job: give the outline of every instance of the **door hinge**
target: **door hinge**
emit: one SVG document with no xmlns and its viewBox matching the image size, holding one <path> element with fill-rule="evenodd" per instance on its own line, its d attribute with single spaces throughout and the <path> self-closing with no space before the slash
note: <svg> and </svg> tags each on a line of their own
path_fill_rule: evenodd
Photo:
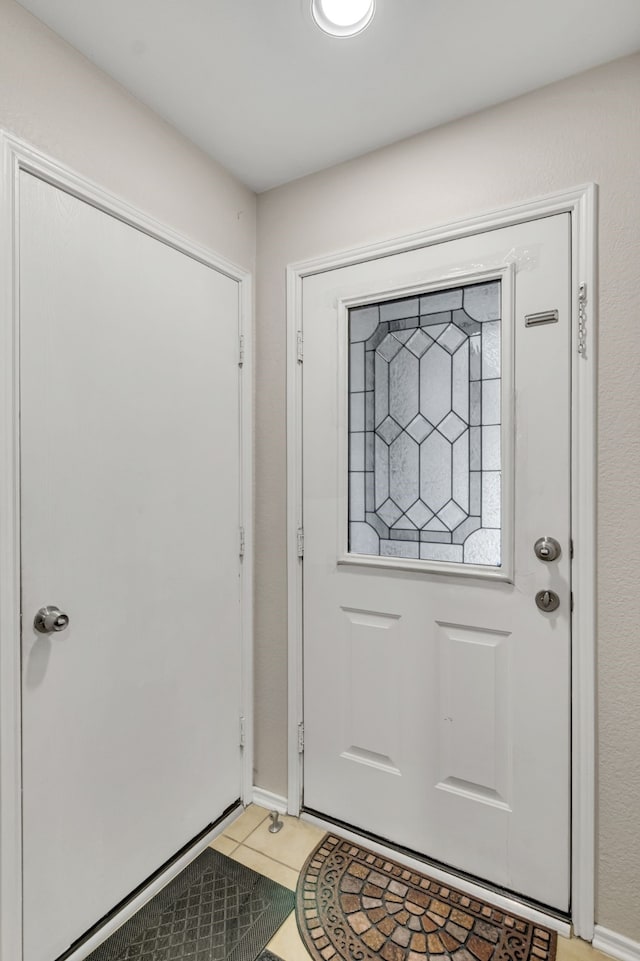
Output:
<svg viewBox="0 0 640 961">
<path fill-rule="evenodd" d="M 297 532 L 297 557 L 303 557 L 304 553 L 304 528 L 299 528 Z"/>
<path fill-rule="evenodd" d="M 245 529 L 242 527 L 240 527 L 239 532 L 239 556 L 243 557 L 245 553 Z"/>
<path fill-rule="evenodd" d="M 298 330 L 296 342 L 297 346 L 297 361 L 302 364 L 303 361 L 303 335 L 302 330 Z"/>
<path fill-rule="evenodd" d="M 581 283 L 579 287 L 578 308 L 578 338 L 577 351 L 581 356 L 585 356 L 586 352 L 586 341 L 587 333 L 586 329 L 587 323 L 586 307 L 587 301 L 587 287 L 586 283 Z"/>
<path fill-rule="evenodd" d="M 573 613 L 574 609 L 574 595 L 572 590 L 570 593 L 570 612 Z"/>
<path fill-rule="evenodd" d="M 240 718 L 240 747 L 244 748 L 246 744 L 246 720 L 245 716 L 241 715 Z"/>
<path fill-rule="evenodd" d="M 243 334 L 239 336 L 238 361 L 238 366 L 243 366 L 245 357 L 245 338 Z"/>
<path fill-rule="evenodd" d="M 569 544 L 569 549 L 570 559 L 574 559 L 574 544 L 573 539 L 570 539 Z"/>
<path fill-rule="evenodd" d="M 301 721 L 298 725 L 298 753 L 300 754 L 304 753 L 304 725 Z"/>
</svg>

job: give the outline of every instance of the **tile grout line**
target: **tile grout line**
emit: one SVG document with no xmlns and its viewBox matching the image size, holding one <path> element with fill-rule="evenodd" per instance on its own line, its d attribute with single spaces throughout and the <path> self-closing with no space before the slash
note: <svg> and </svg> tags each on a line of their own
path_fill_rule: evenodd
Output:
<svg viewBox="0 0 640 961">
<path fill-rule="evenodd" d="M 230 835 L 223 831 L 221 835 L 238 844 L 244 844 L 247 838 L 252 834 L 260 827 L 261 827 L 268 816 L 268 812 L 266 812 L 263 818 L 253 826 L 252 826 L 243 840 L 238 841 Z M 238 819 L 229 826 L 231 828 L 240 822 L 244 816 L 245 811 Z"/>
<path fill-rule="evenodd" d="M 295 935 L 300 939 L 300 945 L 296 945 L 296 949 L 301 948 L 304 953 L 305 961 L 313 961 L 313 958 L 301 937 L 297 924 L 295 910 L 294 908 L 267 944 L 266 949 L 276 954 L 283 961 L 301 961 L 300 956 L 297 950 L 290 955 L 288 951 L 283 951 L 278 955 L 277 952 L 272 950 L 271 945 L 275 942 L 285 926 L 293 919 L 292 925 Z M 273 947 L 280 947 L 277 943 Z"/>
<path fill-rule="evenodd" d="M 286 867 L 300 875 L 304 866 L 304 864 L 300 867 L 295 867 L 288 863 L 280 860 L 270 855 L 267 855 L 259 849 L 253 847 L 245 842 L 242 843 L 250 850 L 261 855 L 269 860 L 271 860 L 280 865 Z M 308 855 L 304 858 L 306 863 Z M 308 852 L 310 853 L 313 848 Z"/>
<path fill-rule="evenodd" d="M 281 861 L 269 855 L 264 854 L 264 852 L 252 847 L 244 842 L 242 846 L 246 847 L 250 851 L 260 855 L 268 861 L 271 861 L 275 864 L 287 868 L 297 874 L 298 879 L 301 873 L 302 868 L 293 867 L 289 864 L 283 861 Z"/>
</svg>

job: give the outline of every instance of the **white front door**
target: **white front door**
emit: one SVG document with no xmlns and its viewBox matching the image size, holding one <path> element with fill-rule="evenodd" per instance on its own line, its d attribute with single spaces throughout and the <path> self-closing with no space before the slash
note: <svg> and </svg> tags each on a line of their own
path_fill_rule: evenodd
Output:
<svg viewBox="0 0 640 961">
<path fill-rule="evenodd" d="M 304 277 L 303 283 L 304 677 L 304 807 L 501 887 L 566 912 L 569 904 L 570 822 L 570 216 L 563 214 Z M 534 544 L 545 535 L 557 539 L 562 553 L 535 555 Z"/>
<path fill-rule="evenodd" d="M 24 961 L 52 961 L 240 798 L 240 635 L 238 337 L 239 307 L 237 282 L 27 173 L 20 174 L 21 507 L 22 511 Z M 45 605 L 57 605 L 69 618 L 68 629 L 41 635 L 34 628 L 34 614 Z"/>
</svg>

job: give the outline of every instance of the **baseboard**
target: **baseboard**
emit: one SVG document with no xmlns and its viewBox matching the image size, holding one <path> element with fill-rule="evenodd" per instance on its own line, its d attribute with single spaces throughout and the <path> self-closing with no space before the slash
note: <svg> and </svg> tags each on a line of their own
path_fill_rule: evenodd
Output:
<svg viewBox="0 0 640 961">
<path fill-rule="evenodd" d="M 592 944 L 594 948 L 620 961 L 640 961 L 640 943 L 620 934 L 596 924 Z"/>
<path fill-rule="evenodd" d="M 287 813 L 287 798 L 254 786 L 252 797 L 253 803 L 269 810 L 276 810 L 280 813 Z"/>
</svg>

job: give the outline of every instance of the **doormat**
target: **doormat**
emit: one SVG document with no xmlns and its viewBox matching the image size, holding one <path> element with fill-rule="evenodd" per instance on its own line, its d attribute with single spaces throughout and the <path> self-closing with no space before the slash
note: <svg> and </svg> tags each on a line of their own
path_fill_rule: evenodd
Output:
<svg viewBox="0 0 640 961">
<path fill-rule="evenodd" d="M 436 961 L 548 961 L 554 961 L 557 937 L 554 932 L 531 922 L 496 909 L 490 905 L 342 839 L 328 834 L 310 856 L 301 872 L 296 899 L 296 916 L 301 935 L 312 957 L 320 961 L 338 961 L 342 958 L 378 961 L 424 961 L 435 957 Z"/>
<path fill-rule="evenodd" d="M 200 855 L 136 914 L 91 954 L 85 961 L 254 961 L 293 909 L 295 901 L 295 893 L 210 848 Z"/>
</svg>

